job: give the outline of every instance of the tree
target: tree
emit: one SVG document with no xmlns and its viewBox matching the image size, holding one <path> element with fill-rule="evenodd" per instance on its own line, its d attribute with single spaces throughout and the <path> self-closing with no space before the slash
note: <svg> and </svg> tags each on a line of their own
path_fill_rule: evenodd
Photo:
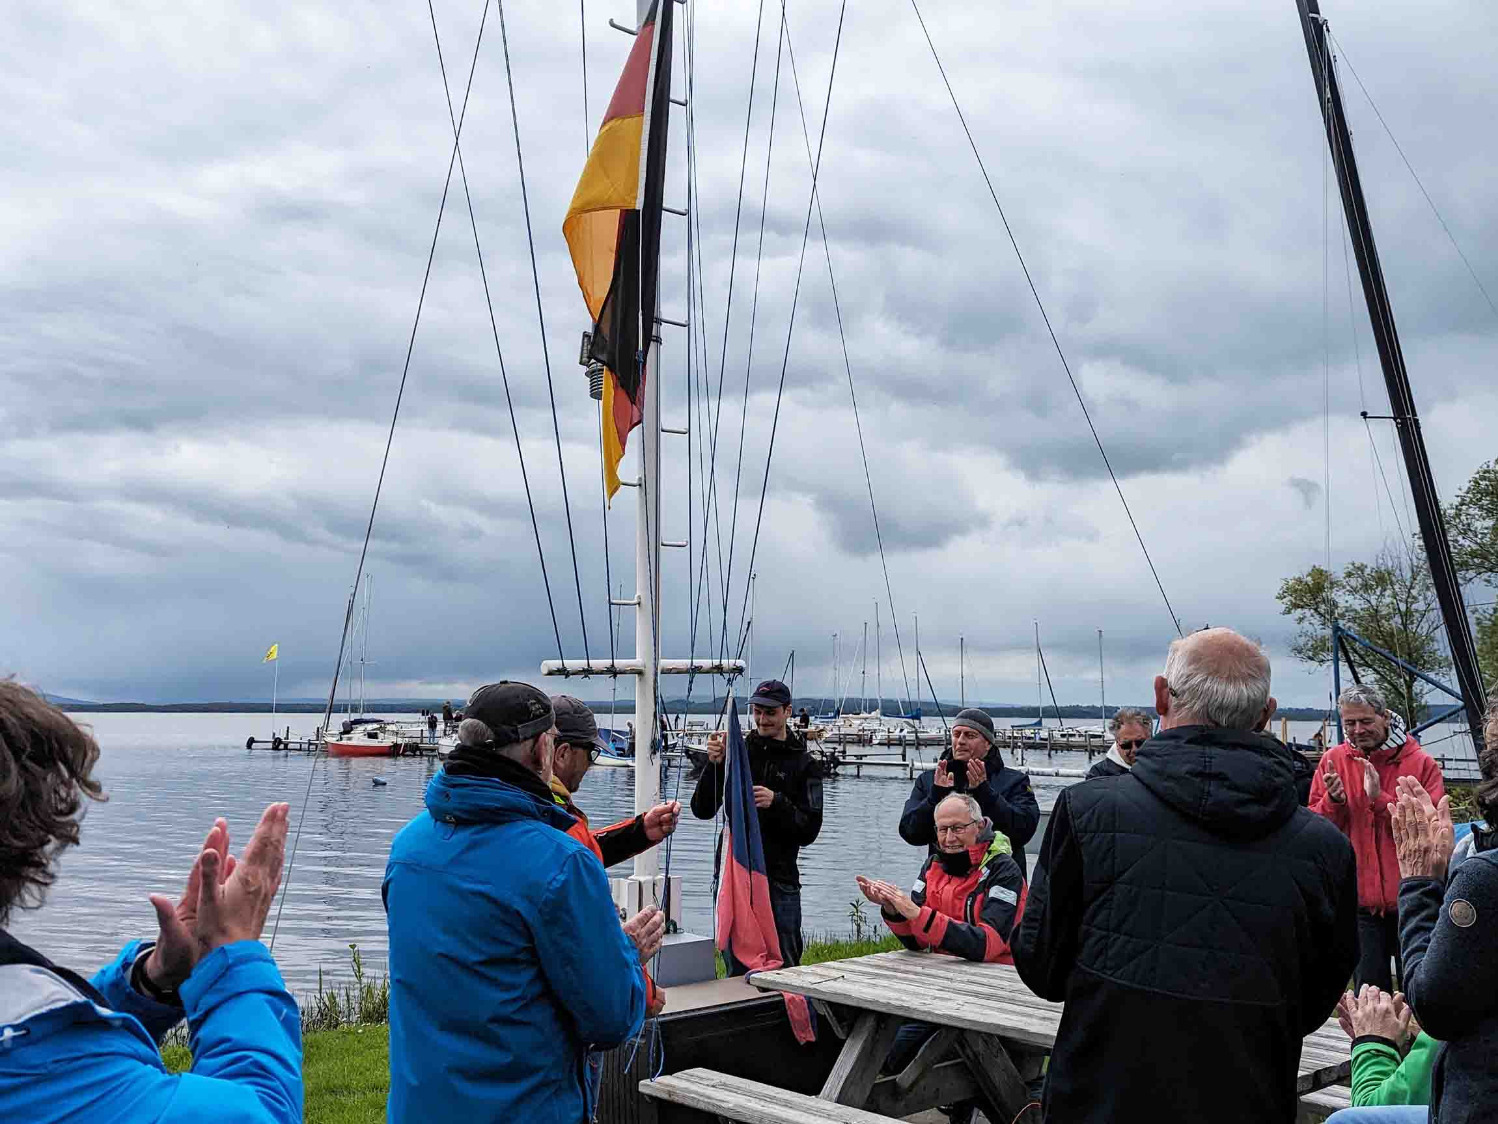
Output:
<svg viewBox="0 0 1498 1124">
<path fill-rule="evenodd" d="M 1463 579 L 1498 590 L 1498 459 L 1479 467 L 1445 512 L 1456 565 Z M 1481 678 L 1498 691 L 1498 609 L 1490 607 L 1475 614 L 1477 653 Z"/>
<path fill-rule="evenodd" d="M 1300 628 L 1290 647 L 1295 657 L 1318 666 L 1327 666 L 1332 659 L 1330 627 L 1333 619 L 1367 641 L 1394 654 L 1428 674 L 1436 675 L 1450 671 L 1451 664 L 1439 642 L 1445 627 L 1425 558 L 1409 547 L 1384 550 L 1373 563 L 1351 562 L 1336 575 L 1319 566 L 1283 581 L 1277 596 L 1283 615 L 1292 616 Z M 1354 656 L 1361 671 L 1382 691 L 1392 707 L 1411 721 L 1419 719 L 1429 689 L 1418 679 L 1387 661 L 1359 650 Z"/>
</svg>

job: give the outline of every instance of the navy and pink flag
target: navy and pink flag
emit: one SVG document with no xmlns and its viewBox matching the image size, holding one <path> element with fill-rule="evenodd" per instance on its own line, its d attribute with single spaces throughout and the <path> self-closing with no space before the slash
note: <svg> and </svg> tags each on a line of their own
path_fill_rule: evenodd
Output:
<svg viewBox="0 0 1498 1124">
<path fill-rule="evenodd" d="M 716 948 L 743 964 L 751 974 L 785 966 L 769 895 L 769 885 L 747 747 L 740 726 L 735 700 L 730 696 L 725 762 L 726 771 L 723 804 L 725 823 L 719 853 Z M 786 993 L 784 997 L 791 1026 L 799 1042 L 806 1043 L 815 1039 L 809 1006 L 805 997 Z"/>
</svg>

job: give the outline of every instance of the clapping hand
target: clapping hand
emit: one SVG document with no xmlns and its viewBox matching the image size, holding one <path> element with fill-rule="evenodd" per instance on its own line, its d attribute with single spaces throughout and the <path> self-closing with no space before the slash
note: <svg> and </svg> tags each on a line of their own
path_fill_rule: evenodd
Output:
<svg viewBox="0 0 1498 1124">
<path fill-rule="evenodd" d="M 1332 768 L 1328 768 L 1322 775 L 1328 796 L 1334 803 L 1343 804 L 1346 799 L 1346 792 L 1340 775 Z"/>
<path fill-rule="evenodd" d="M 1402 1048 L 1410 1033 L 1411 1011 L 1401 995 L 1386 993 L 1371 985 L 1364 985 L 1358 993 L 1346 992 L 1338 1005 L 1338 1022 L 1351 1039 L 1371 1035 L 1383 1038 Z"/>
<path fill-rule="evenodd" d="M 966 763 L 966 773 L 967 787 L 969 791 L 981 785 L 987 781 L 988 777 L 986 766 L 984 760 L 980 758 L 969 758 Z"/>
<path fill-rule="evenodd" d="M 670 801 L 653 807 L 643 814 L 643 825 L 647 839 L 653 843 L 658 843 L 677 828 L 681 806 L 679 801 Z"/>
<path fill-rule="evenodd" d="M 919 915 L 920 910 L 903 890 L 885 881 L 869 879 L 859 874 L 855 879 L 860 890 L 868 900 L 893 913 L 899 914 L 909 920 Z"/>
<path fill-rule="evenodd" d="M 199 958 L 196 931 L 201 879 L 201 862 L 195 860 L 180 900 L 175 903 L 165 894 L 151 894 L 148 899 L 157 913 L 159 930 L 156 945 L 148 955 L 143 969 L 152 984 L 161 991 L 174 991 L 187 979 Z M 233 873 L 235 860 L 228 852 L 229 835 L 226 819 L 218 818 L 203 842 L 203 851 L 214 850 L 220 857 L 219 870 L 221 877 L 226 878 Z"/>
<path fill-rule="evenodd" d="M 1364 774 L 1364 787 L 1366 796 L 1370 804 L 1378 800 L 1382 794 L 1377 769 L 1369 759 L 1363 758 L 1361 762 Z"/>
<path fill-rule="evenodd" d="M 224 944 L 259 939 L 281 879 L 289 817 L 289 804 L 280 803 L 267 806 L 247 847 L 237 861 L 228 852 L 227 824 L 224 828 L 223 847 L 206 846 L 197 859 L 198 900 L 194 926 L 198 959 Z"/>
<path fill-rule="evenodd" d="M 942 758 L 937 763 L 934 774 L 934 786 L 941 788 L 949 788 L 954 786 L 954 778 L 950 770 L 948 759 Z"/>
<path fill-rule="evenodd" d="M 1397 799 L 1389 807 L 1401 877 L 1433 877 L 1444 882 L 1454 844 L 1454 826 L 1451 819 L 1449 796 L 1443 796 L 1438 806 L 1433 803 L 1428 793 L 1415 778 L 1406 776 L 1396 781 Z"/>
</svg>

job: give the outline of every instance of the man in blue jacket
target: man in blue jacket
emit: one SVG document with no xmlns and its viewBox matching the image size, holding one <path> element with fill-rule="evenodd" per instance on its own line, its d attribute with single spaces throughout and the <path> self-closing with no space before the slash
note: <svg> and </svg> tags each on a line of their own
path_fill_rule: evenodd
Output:
<svg viewBox="0 0 1498 1124">
<path fill-rule="evenodd" d="M 237 861 L 229 855 L 228 825 L 220 819 L 209 833 L 180 902 L 153 895 L 161 933 L 155 942 L 134 941 L 90 981 L 61 967 L 0 928 L 0 1120 L 29 1124 L 229 1124 L 291 1124 L 302 1120 L 300 1016 L 259 936 L 279 883 L 287 828 L 287 804 L 268 807 L 249 845 Z M 0 925 L 18 908 L 37 905 L 56 874 L 52 864 L 59 850 L 78 842 L 79 813 L 84 800 L 105 798 L 92 772 L 100 751 L 93 738 L 45 700 L 16 683 L 0 680 L 0 802 Z M 190 1073 L 169 1075 L 157 1049 L 162 1036 L 186 1016 L 194 1061 Z"/>
<path fill-rule="evenodd" d="M 482 687 L 468 701 L 457 747 L 427 789 L 425 811 L 401 830 L 394 841 L 383 885 L 390 945 L 390 1092 L 387 1114 L 392 1124 L 431 1120 L 539 1124 L 582 1124 L 592 1116 L 585 1072 L 588 1047 L 610 1048 L 627 1040 L 643 1026 L 646 996 L 639 963 L 654 949 L 637 947 L 622 929 L 603 868 L 591 851 L 565 833 L 573 821 L 554 801 L 548 785 L 556 734 L 550 697 L 527 684 L 503 682 Z"/>
<path fill-rule="evenodd" d="M 899 833 L 909 844 L 927 847 L 933 855 L 937 852 L 934 818 L 935 808 L 944 798 L 955 793 L 972 795 L 995 830 L 1007 836 L 1022 874 L 1028 872 L 1024 848 L 1036 832 L 1041 812 L 1028 776 L 1003 764 L 992 717 L 984 710 L 973 708 L 961 710 L 951 724 L 952 747 L 942 755 L 933 771 L 922 773 L 916 780 L 899 821 Z"/>
</svg>

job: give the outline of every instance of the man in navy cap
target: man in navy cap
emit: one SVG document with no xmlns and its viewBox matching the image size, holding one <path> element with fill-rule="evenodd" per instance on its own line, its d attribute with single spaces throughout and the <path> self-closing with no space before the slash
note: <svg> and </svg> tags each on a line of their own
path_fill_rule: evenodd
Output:
<svg viewBox="0 0 1498 1124">
<path fill-rule="evenodd" d="M 952 744 L 931 772 L 923 772 L 917 779 L 907 801 L 899 825 L 900 834 L 909 844 L 929 847 L 934 854 L 937 845 L 934 817 L 936 807 L 947 795 L 967 793 L 975 799 L 995 830 L 1007 838 L 1022 873 L 1028 872 L 1024 846 L 1035 834 L 1041 813 L 1028 776 L 1005 765 L 998 750 L 993 718 L 981 708 L 961 709 L 952 723 Z"/>
<path fill-rule="evenodd" d="M 777 679 L 761 682 L 749 700 L 754 726 L 745 739 L 750 763 L 770 891 L 770 901 L 785 965 L 799 965 L 803 948 L 798 850 L 815 842 L 823 821 L 821 770 L 806 748 L 805 736 L 789 728 L 792 698 L 789 688 Z M 691 802 L 691 811 L 699 819 L 713 819 L 722 802 L 726 772 L 723 766 L 727 734 L 718 731 L 709 737 L 708 762 L 700 775 Z M 729 956 L 729 975 L 745 975 L 745 967 Z"/>
</svg>

